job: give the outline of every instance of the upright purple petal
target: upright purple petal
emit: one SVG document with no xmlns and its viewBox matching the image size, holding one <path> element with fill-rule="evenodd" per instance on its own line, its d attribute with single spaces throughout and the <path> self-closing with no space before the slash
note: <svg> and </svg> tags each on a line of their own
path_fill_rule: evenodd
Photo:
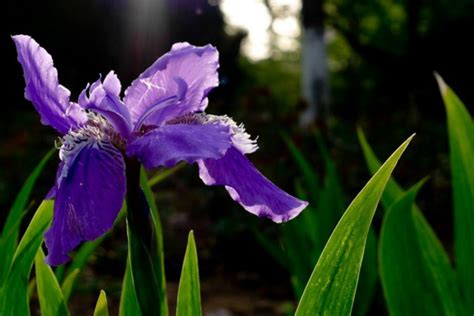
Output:
<svg viewBox="0 0 474 316">
<path fill-rule="evenodd" d="M 218 52 L 216 48 L 210 45 L 199 47 L 193 46 L 187 43 L 180 43 L 173 45 L 171 51 L 161 57 L 136 79 L 126 91 L 124 101 L 130 111 L 133 124 L 143 115 L 153 107 L 160 104 L 162 100 L 172 97 L 176 97 L 176 104 L 154 112 L 147 120 L 148 124 L 158 125 L 165 121 L 188 113 L 204 110 L 207 105 L 207 95 L 210 90 L 218 85 Z"/>
<path fill-rule="evenodd" d="M 123 138 L 127 138 L 130 136 L 132 129 L 132 125 L 130 115 L 128 109 L 120 99 L 121 84 L 118 78 L 112 70 L 105 78 L 103 82 L 99 79 L 90 86 L 86 87 L 81 94 L 79 98 L 79 103 L 84 109 L 88 109 L 98 113 L 105 117 L 120 134 Z M 89 89 L 89 96 L 87 96 L 87 92 Z"/>
<path fill-rule="evenodd" d="M 18 60 L 22 65 L 26 84 L 25 93 L 25 98 L 31 101 L 40 115 L 43 124 L 53 126 L 60 134 L 66 134 L 70 128 L 75 129 L 81 124 L 87 121 L 86 113 L 76 104 L 69 101 L 70 91 L 58 83 L 57 69 L 53 65 L 53 61 L 51 55 L 35 41 L 31 37 L 23 35 L 17 35 L 12 37 L 15 43 L 18 55 Z"/>
<path fill-rule="evenodd" d="M 111 228 L 121 208 L 126 189 L 125 176 L 125 167 L 122 155 L 112 144 L 104 142 L 90 142 L 79 149 L 78 153 L 68 158 L 74 161 L 69 161 L 62 166 L 60 178 L 56 184 L 56 188 L 53 223 L 45 235 L 45 239 L 48 250 L 47 263 L 51 265 L 59 265 L 65 263 L 68 259 L 68 255 L 81 241 L 93 240 L 99 237 Z"/>
<path fill-rule="evenodd" d="M 174 124 L 170 125 L 164 125 L 138 138 L 129 145 L 126 152 L 130 156 L 137 156 L 146 168 L 150 169 L 160 166 L 171 167 L 180 161 L 186 161 L 191 164 L 199 159 L 205 159 L 210 158 L 217 159 L 223 157 L 226 151 L 231 145 L 231 136 L 229 127 L 219 124 Z"/>
<path fill-rule="evenodd" d="M 308 204 L 308 202 L 302 201 L 288 194 L 280 189 L 260 173 L 248 159 L 235 148 L 231 147 L 223 158 L 215 160 L 213 159 L 207 159 L 198 161 L 200 172 L 200 177 L 206 185 L 224 185 L 233 200 L 239 203 L 248 211 L 260 217 L 266 217 L 278 223 L 290 220 L 298 215 Z"/>
</svg>

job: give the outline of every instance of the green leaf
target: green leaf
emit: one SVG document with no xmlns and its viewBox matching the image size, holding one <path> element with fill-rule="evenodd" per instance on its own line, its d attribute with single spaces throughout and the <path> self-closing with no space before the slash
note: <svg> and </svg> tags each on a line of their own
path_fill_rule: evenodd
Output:
<svg viewBox="0 0 474 316">
<path fill-rule="evenodd" d="M 190 231 L 185 255 L 184 257 L 178 291 L 176 315 L 179 316 L 197 316 L 202 315 L 201 306 L 199 277 L 198 260 L 197 252 L 194 237 L 193 231 Z"/>
<path fill-rule="evenodd" d="M 53 202 L 48 200 L 42 202 L 32 219 L 23 236 L 16 250 L 13 258 L 11 267 L 4 283 L 0 291 L 0 315 L 6 316 L 29 315 L 28 293 L 27 291 L 29 275 L 37 252 L 43 240 L 43 234 L 51 222 L 53 210 Z"/>
<path fill-rule="evenodd" d="M 100 294 L 98 298 L 94 312 L 93 316 L 109 316 L 107 303 L 107 299 L 106 294 L 104 290 L 101 290 Z"/>
<path fill-rule="evenodd" d="M 160 217 L 158 210 L 151 187 L 148 183 L 148 180 L 145 172 L 143 168 L 141 168 L 140 173 L 140 184 L 148 204 L 150 208 L 154 231 L 155 231 L 156 245 L 157 247 L 154 252 L 156 273 L 160 290 L 161 295 L 160 297 L 161 315 L 168 315 L 168 308 L 167 297 L 166 282 L 164 258 L 164 253 L 163 238 L 162 227 Z"/>
<path fill-rule="evenodd" d="M 127 257 L 126 269 L 125 274 L 123 279 L 121 296 L 119 310 L 119 316 L 141 316 L 142 314 L 140 310 L 135 291 L 133 287 L 133 282 L 129 260 Z"/>
<path fill-rule="evenodd" d="M 350 315 L 353 304 L 367 237 L 372 219 L 379 201 L 392 172 L 401 156 L 413 137 L 412 135 L 392 154 L 351 203 L 334 230 L 325 247 L 316 265 L 300 301 L 295 315 Z"/>
<path fill-rule="evenodd" d="M 10 267 L 18 240 L 19 232 L 21 221 L 26 212 L 27 205 L 29 198 L 37 179 L 54 152 L 56 152 L 54 148 L 45 155 L 26 180 L 16 198 L 9 212 L 0 237 L 0 286 L 2 285 L 10 268 Z"/>
<path fill-rule="evenodd" d="M 290 222 L 281 225 L 282 242 L 283 248 L 286 254 L 287 267 L 289 270 L 294 291 L 297 299 L 301 297 L 306 283 L 311 273 L 312 268 L 320 253 L 320 250 L 318 250 L 312 235 L 316 235 L 314 231 L 318 229 L 318 225 L 312 225 L 313 221 L 312 217 L 315 212 L 315 208 L 309 207 L 297 217 Z"/>
<path fill-rule="evenodd" d="M 80 272 L 80 268 L 77 268 L 67 275 L 62 284 L 61 287 L 63 294 L 64 301 L 67 302 L 69 299 L 73 289 L 76 280 Z"/>
<path fill-rule="evenodd" d="M 381 231 L 379 256 L 380 264 L 380 273 L 383 287 L 390 315 L 462 315 L 460 308 L 461 304 L 460 295 L 454 272 L 451 267 L 449 260 L 440 242 L 420 212 L 415 211 L 414 204 L 416 196 L 424 181 L 422 180 L 405 193 L 392 206 L 385 215 Z"/>
<path fill-rule="evenodd" d="M 354 307 L 352 315 L 357 316 L 362 316 L 367 315 L 375 293 L 378 278 L 377 267 L 377 241 L 375 233 L 371 226 L 369 231 L 362 264 L 354 302 Z"/>
<path fill-rule="evenodd" d="M 463 286 L 464 296 L 467 300 L 467 305 L 470 312 L 474 312 L 474 197 L 474 125 L 471 116 L 460 99 L 457 96 L 444 82 L 440 76 L 436 74 L 439 86 L 444 102 L 447 114 L 447 118 L 450 152 L 450 158 L 452 178 L 452 186 L 454 205 L 454 248 L 456 267 L 459 280 Z"/>
<path fill-rule="evenodd" d="M 180 163 L 179 163 L 175 166 L 171 168 L 167 168 L 159 172 L 154 176 L 151 179 L 147 180 L 149 188 L 150 187 L 152 187 L 161 182 L 181 169 L 185 166 L 186 166 L 186 163 L 182 162 Z"/>
<path fill-rule="evenodd" d="M 395 180 L 391 179 L 387 185 L 386 189 L 382 198 L 382 201 L 386 209 L 390 209 L 391 205 L 405 195 L 404 191 L 401 187 Z M 374 169 L 381 165 L 367 141 L 362 131 L 359 128 L 358 132 L 359 140 L 363 149 L 366 160 L 370 170 L 374 173 Z M 418 225 L 422 225 L 425 227 L 424 230 L 428 230 L 432 232 L 432 229 L 427 222 L 417 205 L 413 202 L 413 210 L 415 221 Z M 436 249 L 441 253 L 440 256 L 448 258 L 447 254 L 441 244 L 438 241 L 439 247 Z M 436 239 L 434 232 L 432 239 Z"/>
<path fill-rule="evenodd" d="M 50 266 L 45 263 L 45 257 L 41 247 L 37 253 L 35 259 L 35 268 L 37 288 L 38 297 L 40 305 L 41 314 L 45 316 L 58 316 L 69 315 L 59 284 Z"/>
<path fill-rule="evenodd" d="M 368 168 L 371 174 L 375 174 L 376 171 L 380 168 L 381 164 L 374 152 L 370 146 L 362 130 L 358 127 L 357 132 L 358 136 Z M 382 196 L 382 203 L 386 210 L 402 195 L 404 191 L 396 181 L 391 178 L 387 184 L 384 192 Z"/>
<path fill-rule="evenodd" d="M 162 231 L 154 200 L 150 197 L 147 200 L 146 195 L 152 195 L 146 180 L 141 171 L 139 163 L 129 162 L 127 165 L 127 229 L 129 256 L 132 275 L 133 285 L 142 315 L 167 315 L 168 311 L 166 296 L 166 291 L 164 275 Z M 143 188 L 143 192 L 139 186 L 140 182 Z"/>
<path fill-rule="evenodd" d="M 280 265 L 285 268 L 288 266 L 286 256 L 279 243 L 277 242 L 266 234 L 259 230 L 259 228 L 255 225 L 251 227 L 256 240 L 265 251 Z"/>
<path fill-rule="evenodd" d="M 318 218 L 317 219 L 319 227 L 317 232 L 319 235 L 320 244 L 318 248 L 318 253 L 320 253 L 338 221 L 342 215 L 345 207 L 344 196 L 335 165 L 329 154 L 329 152 L 320 134 L 316 133 L 316 140 L 319 150 L 324 162 L 326 176 L 325 177 L 317 200 L 313 201 L 316 206 Z"/>
<path fill-rule="evenodd" d="M 283 138 L 291 152 L 301 172 L 304 176 L 304 180 L 306 183 L 307 189 L 312 195 L 316 197 L 316 195 L 319 191 L 319 184 L 317 174 L 312 167 L 310 162 L 306 158 L 300 149 L 292 142 L 290 138 L 285 135 L 284 134 Z"/>
</svg>

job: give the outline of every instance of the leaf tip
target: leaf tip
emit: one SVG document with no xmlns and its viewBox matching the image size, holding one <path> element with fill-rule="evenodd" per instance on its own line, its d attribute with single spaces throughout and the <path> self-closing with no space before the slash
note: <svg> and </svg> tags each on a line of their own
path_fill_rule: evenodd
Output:
<svg viewBox="0 0 474 316">
<path fill-rule="evenodd" d="M 188 242 L 192 240 L 193 242 L 194 240 L 194 230 L 191 229 L 188 234 Z"/>
<path fill-rule="evenodd" d="M 434 70 L 433 74 L 438 84 L 438 86 L 442 95 L 444 95 L 446 92 L 448 88 L 447 84 L 445 82 L 441 76 L 435 71 Z"/>
</svg>

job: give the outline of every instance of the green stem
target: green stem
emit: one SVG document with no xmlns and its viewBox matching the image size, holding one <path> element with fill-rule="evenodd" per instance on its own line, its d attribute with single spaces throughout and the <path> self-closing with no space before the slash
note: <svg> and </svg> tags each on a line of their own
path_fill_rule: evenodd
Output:
<svg viewBox="0 0 474 316">
<path fill-rule="evenodd" d="M 164 294 L 160 285 L 161 262 L 158 256 L 158 242 L 157 233 L 162 233 L 155 231 L 152 219 L 150 215 L 150 209 L 143 192 L 140 187 L 140 164 L 135 160 L 129 160 L 126 162 L 127 178 L 127 230 L 130 262 L 132 273 L 133 286 L 141 309 L 142 315 L 160 315 L 162 299 Z"/>
</svg>

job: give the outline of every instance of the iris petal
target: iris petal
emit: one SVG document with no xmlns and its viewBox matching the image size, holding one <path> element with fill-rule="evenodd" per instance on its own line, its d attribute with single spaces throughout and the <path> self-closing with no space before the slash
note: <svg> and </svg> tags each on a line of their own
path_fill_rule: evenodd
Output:
<svg viewBox="0 0 474 316">
<path fill-rule="evenodd" d="M 53 126 L 60 134 L 66 134 L 71 129 L 75 129 L 81 124 L 87 121 L 87 117 L 84 111 L 76 104 L 69 101 L 70 91 L 58 83 L 57 69 L 53 65 L 53 61 L 51 55 L 35 41 L 31 37 L 23 35 L 17 35 L 12 37 L 16 45 L 18 55 L 18 59 L 23 68 L 26 85 L 25 92 L 25 98 L 31 101 L 40 115 L 43 124 Z"/>
<path fill-rule="evenodd" d="M 160 166 L 171 167 L 180 161 L 186 161 L 191 164 L 199 159 L 205 159 L 210 158 L 217 159 L 223 157 L 226 151 L 231 145 L 231 136 L 229 127 L 219 124 L 173 124 L 169 125 L 164 125 L 138 138 L 128 146 L 127 153 L 130 156 L 137 156 L 146 168 L 150 169 Z"/>
<path fill-rule="evenodd" d="M 231 147 L 223 158 L 219 159 L 207 159 L 198 161 L 200 172 L 200 177 L 206 185 L 222 185 L 226 188 L 233 200 L 239 203 L 248 211 L 258 216 L 268 218 L 278 223 L 290 220 L 298 215 L 309 203 L 296 198 L 283 191 L 261 174 L 247 158 L 235 148 Z"/>
<path fill-rule="evenodd" d="M 144 113 L 164 99 L 175 96 L 179 101 L 174 105 L 155 112 L 156 116 L 149 117 L 147 123 L 156 125 L 185 114 L 204 110 L 207 105 L 207 95 L 210 90 L 218 85 L 218 52 L 216 48 L 210 45 L 198 47 L 185 43 L 174 44 L 171 51 L 161 57 L 136 79 L 126 91 L 124 101 L 131 113 L 132 122 L 136 123 Z"/>
<path fill-rule="evenodd" d="M 121 84 L 118 78 L 113 71 L 110 71 L 105 78 L 103 82 L 99 79 L 90 86 L 87 86 L 79 96 L 79 104 L 85 109 L 91 110 L 102 115 L 110 122 L 123 138 L 127 139 L 130 135 L 132 130 L 131 118 L 128 110 L 124 104 L 120 99 L 120 94 Z M 89 98 L 87 95 L 87 90 L 89 90 Z"/>
<path fill-rule="evenodd" d="M 125 182 L 125 164 L 121 153 L 112 144 L 105 142 L 90 142 L 80 148 L 78 153 L 69 157 L 72 161 L 67 162 L 68 167 L 67 172 L 57 172 L 63 176 L 56 184 L 56 188 L 53 223 L 45 235 L 45 239 L 48 250 L 47 263 L 51 265 L 57 265 L 62 264 L 68 260 L 68 253 L 74 249 L 80 242 L 96 239 L 111 228 L 122 205 L 126 189 Z"/>
</svg>

